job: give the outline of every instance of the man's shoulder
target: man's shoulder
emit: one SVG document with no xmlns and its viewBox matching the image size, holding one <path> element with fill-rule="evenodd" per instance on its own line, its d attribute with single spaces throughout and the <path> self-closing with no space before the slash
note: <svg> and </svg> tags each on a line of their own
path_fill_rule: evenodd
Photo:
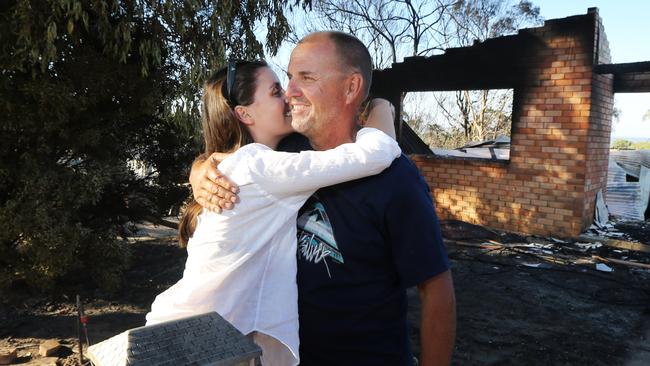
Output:
<svg viewBox="0 0 650 366">
<path fill-rule="evenodd" d="M 395 159 L 391 165 L 386 171 L 387 174 L 399 174 L 408 172 L 411 173 L 419 173 L 418 169 L 412 161 L 403 153 L 399 157 Z"/>
<path fill-rule="evenodd" d="M 393 162 L 387 169 L 378 174 L 364 178 L 330 187 L 330 189 L 340 192 L 347 192 L 359 197 L 373 197 L 373 199 L 384 198 L 381 200 L 395 198 L 404 194 L 411 194 L 415 191 L 422 190 L 428 192 L 428 187 L 415 164 L 405 155 L 403 154 L 396 158 Z"/>
<path fill-rule="evenodd" d="M 390 166 L 382 172 L 374 176 L 370 177 L 369 182 L 393 184 L 397 187 L 417 183 L 424 183 L 419 170 L 416 166 L 405 154 L 401 154 L 398 158 L 396 158 Z"/>
</svg>

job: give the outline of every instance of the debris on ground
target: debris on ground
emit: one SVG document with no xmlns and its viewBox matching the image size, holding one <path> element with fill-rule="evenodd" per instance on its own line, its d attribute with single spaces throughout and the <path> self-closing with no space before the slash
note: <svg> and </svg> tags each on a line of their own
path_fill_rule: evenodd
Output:
<svg viewBox="0 0 650 366">
<path fill-rule="evenodd" d="M 458 236 L 443 231 L 451 262 L 457 297 L 458 335 L 453 363 L 465 365 L 520 365 L 650 365 L 650 351 L 647 347 L 647 341 L 650 337 L 650 270 L 644 267 L 650 263 L 650 253 L 608 246 L 604 239 L 630 242 L 636 245 L 647 245 L 650 234 L 650 226 L 643 223 L 627 223 L 624 228 L 616 221 L 607 229 L 612 237 L 600 236 L 601 242 L 561 238 L 530 236 L 498 232 L 498 239 L 464 236 L 462 240 L 449 238 Z M 464 225 L 455 222 L 453 227 L 462 230 Z M 414 292 L 408 301 L 416 301 L 418 295 Z M 412 318 L 415 325 L 418 313 Z"/>
<path fill-rule="evenodd" d="M 39 355 L 43 357 L 53 356 L 53 355 L 57 354 L 59 350 L 62 346 L 60 342 L 57 340 L 52 339 L 44 341 L 40 344 L 39 349 Z"/>
<path fill-rule="evenodd" d="M 17 357 L 17 351 L 16 347 L 9 347 L 5 348 L 0 348 L 0 365 L 7 365 L 12 364 Z"/>
<path fill-rule="evenodd" d="M 482 229 L 478 226 L 454 220 L 450 222 L 442 221 L 441 226 L 447 244 L 466 246 L 472 246 L 499 253 L 509 252 L 520 255 L 514 259 L 521 259 L 519 263 L 528 267 L 543 268 L 547 265 L 554 264 L 574 266 L 585 265 L 603 272 L 611 272 L 615 270 L 612 264 L 636 268 L 640 270 L 648 270 L 650 276 L 650 245 L 646 244 L 650 241 L 650 226 L 643 222 L 624 221 L 618 222 L 612 221 L 600 226 L 593 225 L 584 233 L 576 239 L 561 239 L 552 237 L 528 236 L 520 236 L 510 233 L 502 233 L 495 231 Z M 637 241 L 645 239 L 645 243 Z M 531 257 L 537 261 L 530 261 Z"/>
<path fill-rule="evenodd" d="M 603 263 L 598 263 L 596 264 L 596 268 L 598 271 L 605 272 L 613 272 L 613 269 L 605 264 Z"/>
<path fill-rule="evenodd" d="M 452 269 L 457 301 L 457 339 L 452 363 L 465 366 L 482 365 L 650 365 L 650 349 L 646 346 L 650 335 L 650 270 L 628 264 L 650 265 L 650 253 L 609 246 L 605 243 L 561 238 L 526 236 L 474 227 L 468 231 L 462 222 L 442 223 Z M 181 279 L 187 253 L 178 246 L 174 237 L 151 238 L 165 231 L 165 227 L 146 225 L 140 232 L 143 237 L 131 244 L 134 261 L 127 273 L 124 287 L 116 293 L 108 294 L 94 290 L 64 289 L 54 297 L 46 298 L 27 293 L 0 297 L 0 349 L 13 348 L 17 350 L 16 363 L 33 366 L 42 362 L 64 366 L 79 366 L 76 295 L 80 292 L 88 318 L 89 339 L 95 344 L 129 329 L 144 325 L 144 318 L 155 296 Z M 609 230 L 614 236 L 598 236 L 610 240 L 627 241 L 646 246 L 650 241 L 650 224 L 615 222 Z M 419 354 L 419 326 L 421 318 L 417 288 L 408 290 L 408 317 L 414 354 Z M 49 339 L 56 339 L 63 345 L 56 357 L 41 357 L 38 353 L 40 344 Z M 613 272 L 601 272 L 596 268 L 600 264 L 608 266 Z M 448 235 L 450 229 L 463 231 L 454 236 Z"/>
</svg>

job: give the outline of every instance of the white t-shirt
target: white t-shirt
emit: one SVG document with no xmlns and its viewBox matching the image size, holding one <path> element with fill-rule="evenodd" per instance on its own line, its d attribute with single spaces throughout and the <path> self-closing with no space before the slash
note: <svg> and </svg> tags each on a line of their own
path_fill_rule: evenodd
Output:
<svg viewBox="0 0 650 366">
<path fill-rule="evenodd" d="M 344 144 L 328 151 L 306 151 L 299 153 L 277 152 L 264 145 L 255 143 L 244 146 L 221 163 L 218 169 L 240 187 L 240 202 L 231 210 L 218 214 L 203 211 L 198 217 L 196 229 L 187 246 L 188 256 L 183 276 L 177 283 L 156 297 L 147 316 L 147 325 L 215 310 L 244 334 L 259 332 L 278 340 L 291 352 L 288 364 L 286 349 L 278 344 L 275 348 L 267 342 L 262 343 L 264 365 L 296 365 L 299 361 L 298 319 L 296 273 L 296 219 L 298 211 L 310 196 L 319 188 L 376 174 L 388 167 L 401 153 L 396 141 L 377 129 L 363 128 L 358 133 L 355 143 Z"/>
</svg>

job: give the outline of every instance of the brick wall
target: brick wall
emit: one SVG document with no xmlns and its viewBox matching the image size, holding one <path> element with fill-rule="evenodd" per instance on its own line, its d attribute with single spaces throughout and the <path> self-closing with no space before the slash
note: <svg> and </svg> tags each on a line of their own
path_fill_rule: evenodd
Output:
<svg viewBox="0 0 650 366">
<path fill-rule="evenodd" d="M 605 191 L 613 98 L 612 77 L 592 73 L 593 64 L 609 62 L 609 48 L 602 25 L 596 9 L 590 9 L 588 15 L 547 21 L 543 27 L 519 31 L 537 42 L 531 42 L 531 49 L 521 61 L 527 66 L 527 71 L 521 82 L 514 89 L 512 142 L 509 162 L 491 162 L 471 160 L 445 159 L 424 155 L 412 155 L 413 159 L 430 185 L 439 216 L 443 219 L 458 219 L 486 226 L 517 232 L 564 237 L 576 236 L 593 221 L 594 205 L 597 190 Z"/>
<path fill-rule="evenodd" d="M 588 134 L 587 159 L 584 204 L 582 218 L 582 226 L 587 227 L 592 221 L 595 204 L 596 193 L 601 190 L 606 197 L 606 189 L 613 108 L 614 100 L 613 83 L 614 77 L 610 74 L 593 74 L 591 88 L 591 99 Z M 610 50 L 601 17 L 595 16 L 595 39 L 594 54 L 595 64 L 607 64 L 611 62 Z"/>
</svg>

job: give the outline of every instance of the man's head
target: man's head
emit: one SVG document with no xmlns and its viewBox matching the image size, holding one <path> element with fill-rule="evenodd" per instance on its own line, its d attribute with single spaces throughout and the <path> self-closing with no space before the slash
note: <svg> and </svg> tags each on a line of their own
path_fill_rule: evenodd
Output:
<svg viewBox="0 0 650 366">
<path fill-rule="evenodd" d="M 365 46 L 356 38 L 348 34 L 337 32 L 317 32 L 304 37 L 293 50 L 288 68 L 289 82 L 286 93 L 292 108 L 293 128 L 308 137 L 316 148 L 329 148 L 348 141 L 353 137 L 357 114 L 360 105 L 367 97 L 371 81 L 371 58 Z"/>
</svg>

